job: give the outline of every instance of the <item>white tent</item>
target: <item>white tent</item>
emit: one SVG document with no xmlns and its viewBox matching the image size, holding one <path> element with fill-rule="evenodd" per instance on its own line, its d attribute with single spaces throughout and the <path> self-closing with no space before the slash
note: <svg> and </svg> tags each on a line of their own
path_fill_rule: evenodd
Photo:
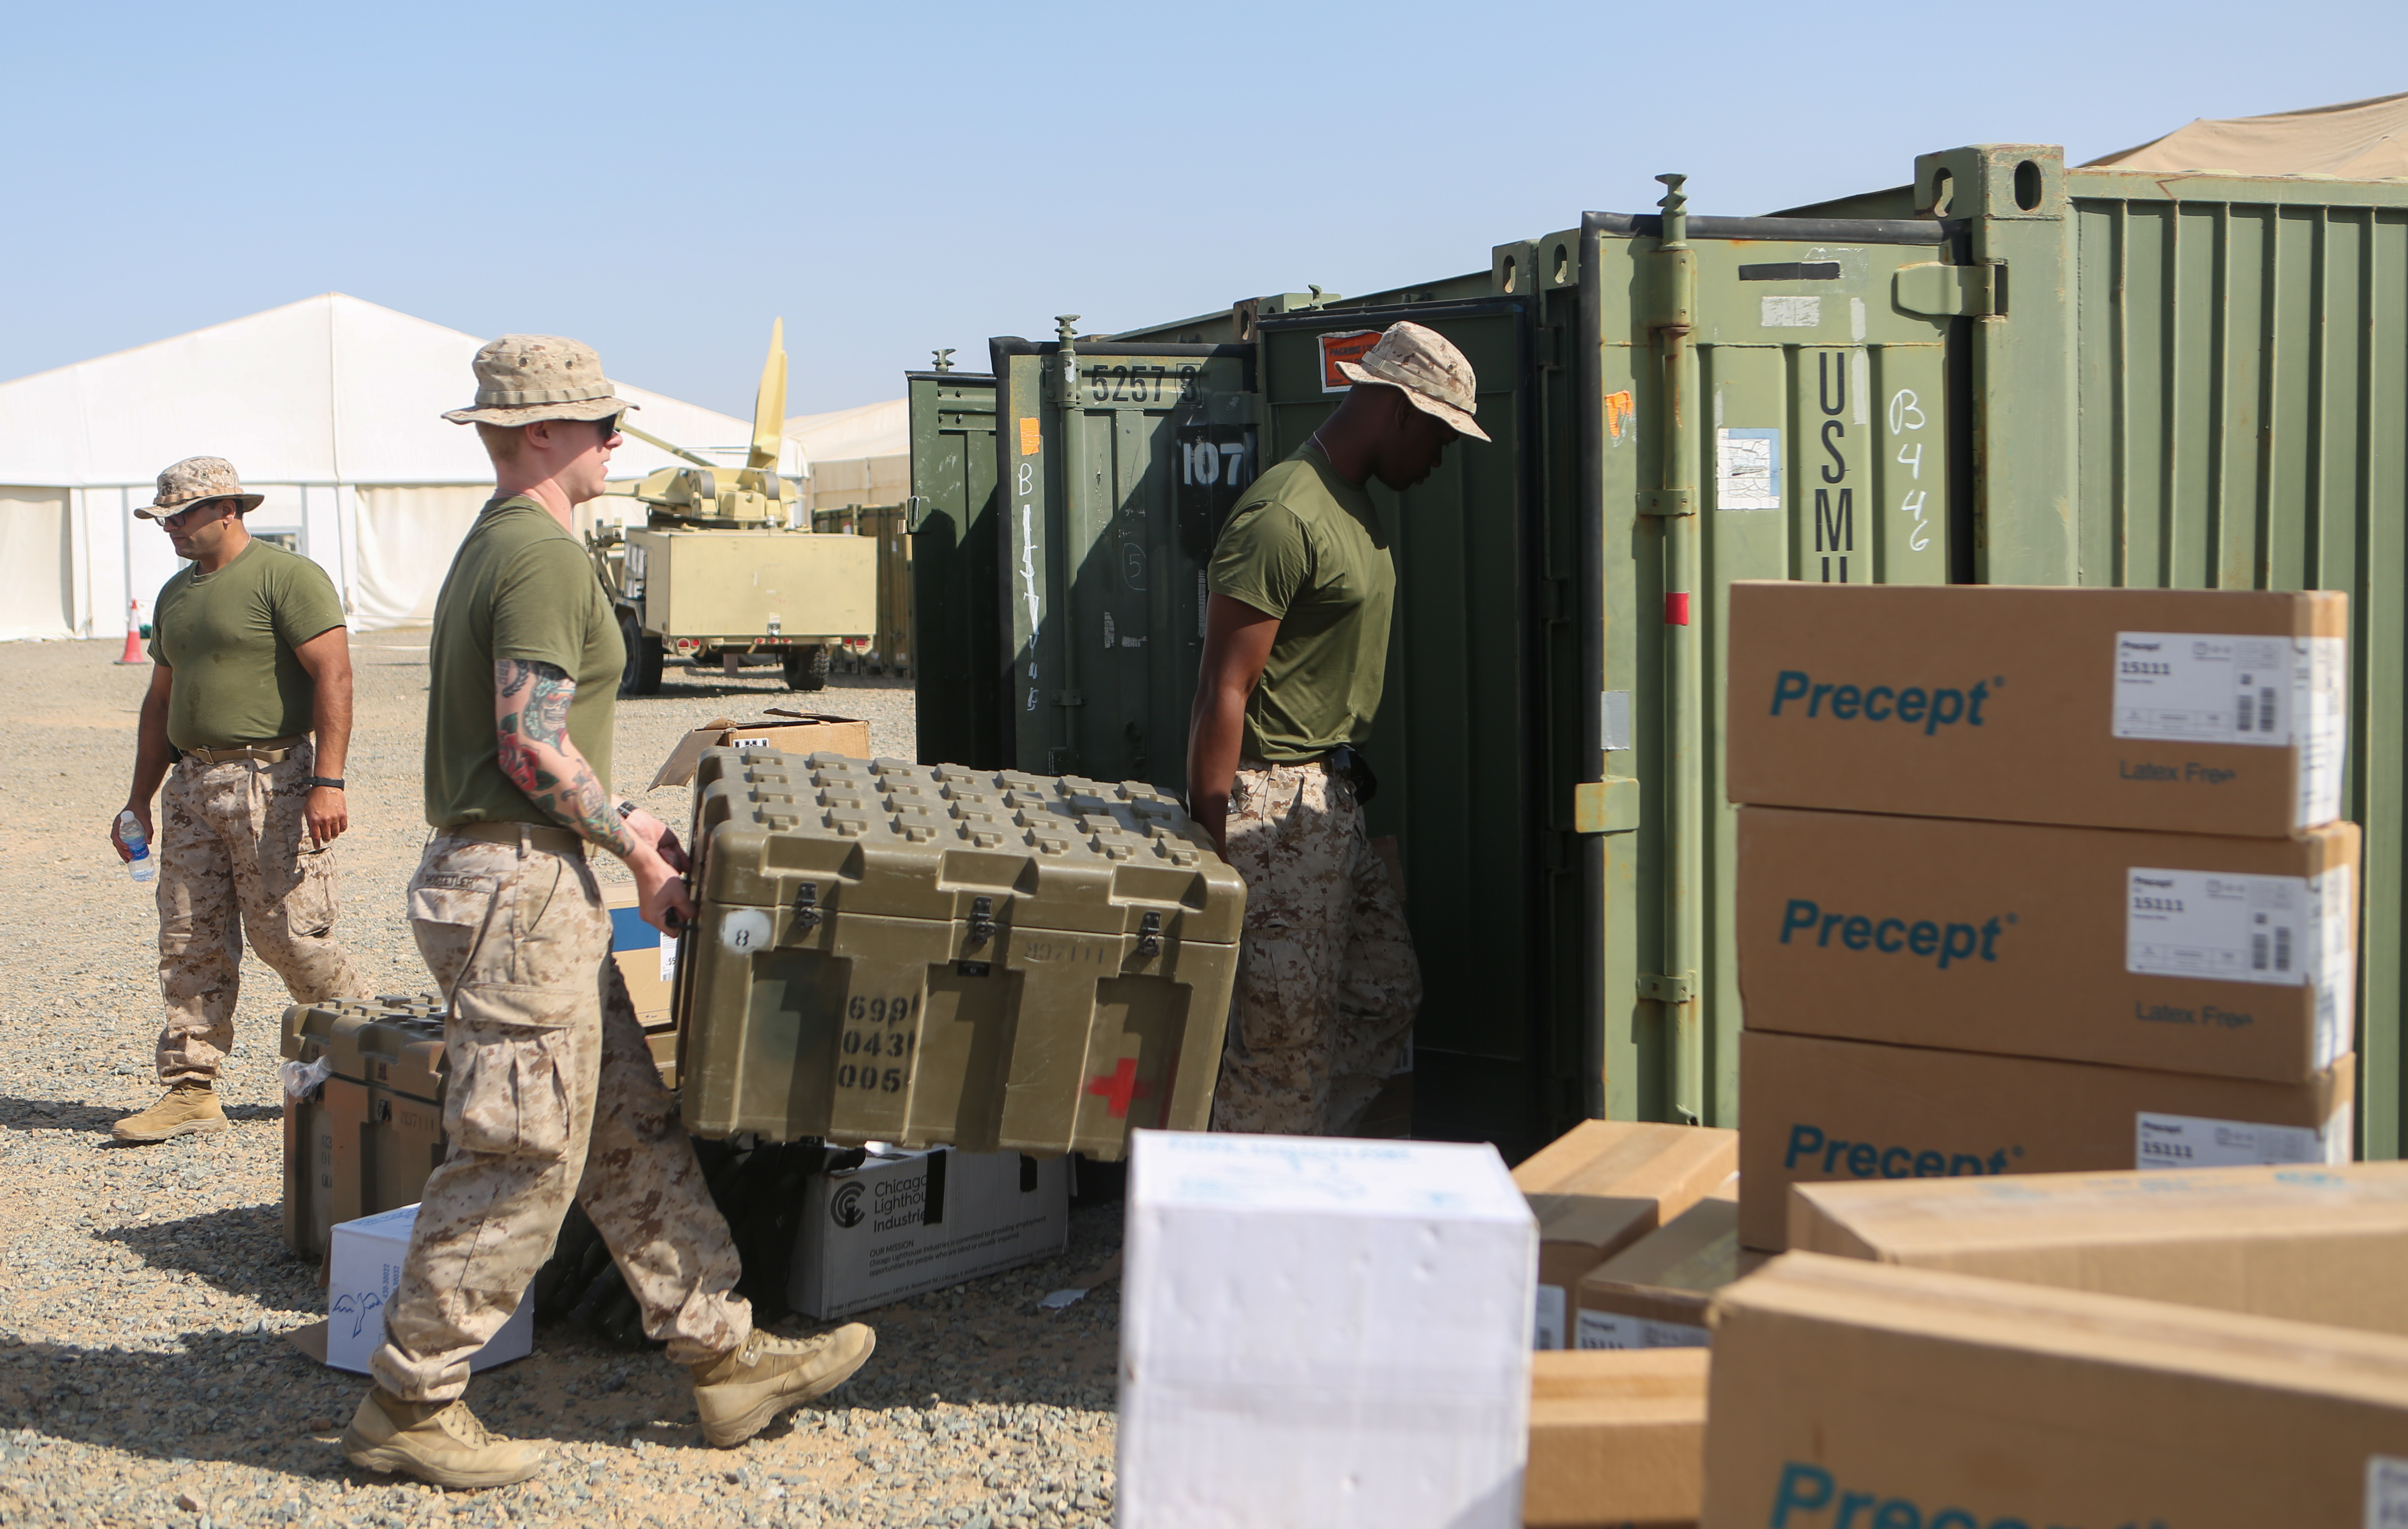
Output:
<svg viewBox="0 0 2408 1529">
<path fill-rule="evenodd" d="M 178 566 L 164 535 L 131 511 L 150 499 L 159 469 L 187 455 L 212 454 L 232 460 L 248 488 L 267 496 L 248 523 L 319 562 L 335 580 L 359 631 L 424 621 L 459 538 L 490 492 L 491 470 L 473 431 L 438 419 L 474 392 L 469 361 L 481 339 L 339 293 L 329 293 L 149 345 L 0 385 L 0 638 L 122 636 L 132 600 L 145 621 L 157 590 Z M 751 422 L 620 383 L 646 430 L 718 460 L 741 463 Z M 674 460 L 631 438 L 613 457 L 613 475 L 641 476 Z M 808 473 L 808 456 L 793 446 L 780 469 L 792 477 Z"/>
<path fill-rule="evenodd" d="M 814 509 L 898 503 L 909 494 L 909 402 L 901 398 L 825 413 L 790 418 L 784 422 L 783 434 L 803 448 L 811 464 L 810 501 Z"/>
</svg>

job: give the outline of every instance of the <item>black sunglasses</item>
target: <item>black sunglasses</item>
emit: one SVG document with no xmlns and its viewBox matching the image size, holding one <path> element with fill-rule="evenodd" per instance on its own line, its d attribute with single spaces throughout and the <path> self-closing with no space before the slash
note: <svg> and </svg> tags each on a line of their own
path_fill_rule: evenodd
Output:
<svg viewBox="0 0 2408 1529">
<path fill-rule="evenodd" d="M 618 433 L 619 422 L 622 415 L 614 414 L 594 422 L 600 427 L 603 439 L 607 441 Z"/>
<path fill-rule="evenodd" d="M 228 502 L 223 499 L 212 499 L 201 502 L 173 514 L 156 517 L 162 525 L 174 530 L 182 530 L 192 517 L 203 510 L 222 507 Z"/>
</svg>

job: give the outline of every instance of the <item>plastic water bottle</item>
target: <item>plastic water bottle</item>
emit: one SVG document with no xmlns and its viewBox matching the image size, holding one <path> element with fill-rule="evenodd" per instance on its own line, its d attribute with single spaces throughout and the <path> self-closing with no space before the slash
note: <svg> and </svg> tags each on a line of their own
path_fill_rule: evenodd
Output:
<svg viewBox="0 0 2408 1529">
<path fill-rule="evenodd" d="M 138 820 L 130 810 L 121 811 L 117 825 L 120 839 L 133 856 L 127 864 L 128 874 L 136 883 L 147 883 L 154 878 L 156 866 L 150 857 L 150 848 Z"/>
</svg>

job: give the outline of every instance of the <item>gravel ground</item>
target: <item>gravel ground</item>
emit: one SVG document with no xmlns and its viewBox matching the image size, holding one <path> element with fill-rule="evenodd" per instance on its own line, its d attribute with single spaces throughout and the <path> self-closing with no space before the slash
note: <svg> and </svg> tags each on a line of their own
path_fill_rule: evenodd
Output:
<svg viewBox="0 0 2408 1529">
<path fill-rule="evenodd" d="M 333 1446 L 366 1382 L 300 1358 L 281 1336 L 324 1314 L 315 1271 L 287 1255 L 280 1235 L 281 1108 L 275 1073 L 281 984 L 247 956 L 236 1047 L 221 1087 L 235 1128 L 216 1136 L 125 1149 L 108 1137 L 110 1122 L 154 1100 L 155 918 L 148 890 L 130 884 L 105 842 L 108 820 L 122 800 L 146 669 L 114 666 L 117 644 L 0 644 L 0 769 L 10 781 L 17 837 L 0 846 L 0 871 L 18 891 L 0 920 L 13 977 L 0 990 L 0 1524 L 756 1524 L 1101 1525 L 1111 1516 L 1117 1283 L 1056 1314 L 1036 1309 L 1047 1291 L 1089 1284 L 1118 1253 L 1120 1211 L 1111 1204 L 1074 1211 L 1069 1251 L 1057 1260 L 864 1315 L 880 1332 L 879 1352 L 856 1379 L 735 1451 L 702 1445 L 683 1376 L 655 1352 L 625 1352 L 565 1325 L 539 1330 L 534 1357 L 477 1379 L 469 1401 L 498 1432 L 557 1442 L 544 1474 L 521 1487 L 449 1494 L 351 1470 Z M 347 773 L 354 824 L 344 841 L 345 938 L 377 992 L 418 991 L 427 986 L 400 907 L 424 834 L 418 803 L 425 633 L 400 630 L 356 639 L 358 731 Z M 615 782 L 678 825 L 688 810 L 683 790 L 640 791 L 679 735 L 695 723 L 793 701 L 868 720 L 876 752 L 910 757 L 913 698 L 908 681 L 838 673 L 820 697 L 794 697 L 769 670 L 696 676 L 672 666 L 661 696 L 620 703 Z"/>
</svg>

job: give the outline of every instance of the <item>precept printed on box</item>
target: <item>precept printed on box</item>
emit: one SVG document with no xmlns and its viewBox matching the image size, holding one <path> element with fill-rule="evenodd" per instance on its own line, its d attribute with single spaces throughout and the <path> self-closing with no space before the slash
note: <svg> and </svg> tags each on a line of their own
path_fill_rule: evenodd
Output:
<svg viewBox="0 0 2408 1529">
<path fill-rule="evenodd" d="M 2279 837 L 2338 818 L 2348 738 L 2347 600 L 2335 593 L 1822 584 L 1743 580 L 1731 585 L 1727 727 L 1729 796 L 1734 802 L 1882 813 Z"/>
<path fill-rule="evenodd" d="M 2360 832 L 2344 822 L 2285 838 L 2248 838 L 1748 807 L 1738 811 L 1737 936 L 1747 1028 L 2281 1081 L 2312 1078 L 2353 1047 L 2357 974 L 2355 883 Z"/>
</svg>

